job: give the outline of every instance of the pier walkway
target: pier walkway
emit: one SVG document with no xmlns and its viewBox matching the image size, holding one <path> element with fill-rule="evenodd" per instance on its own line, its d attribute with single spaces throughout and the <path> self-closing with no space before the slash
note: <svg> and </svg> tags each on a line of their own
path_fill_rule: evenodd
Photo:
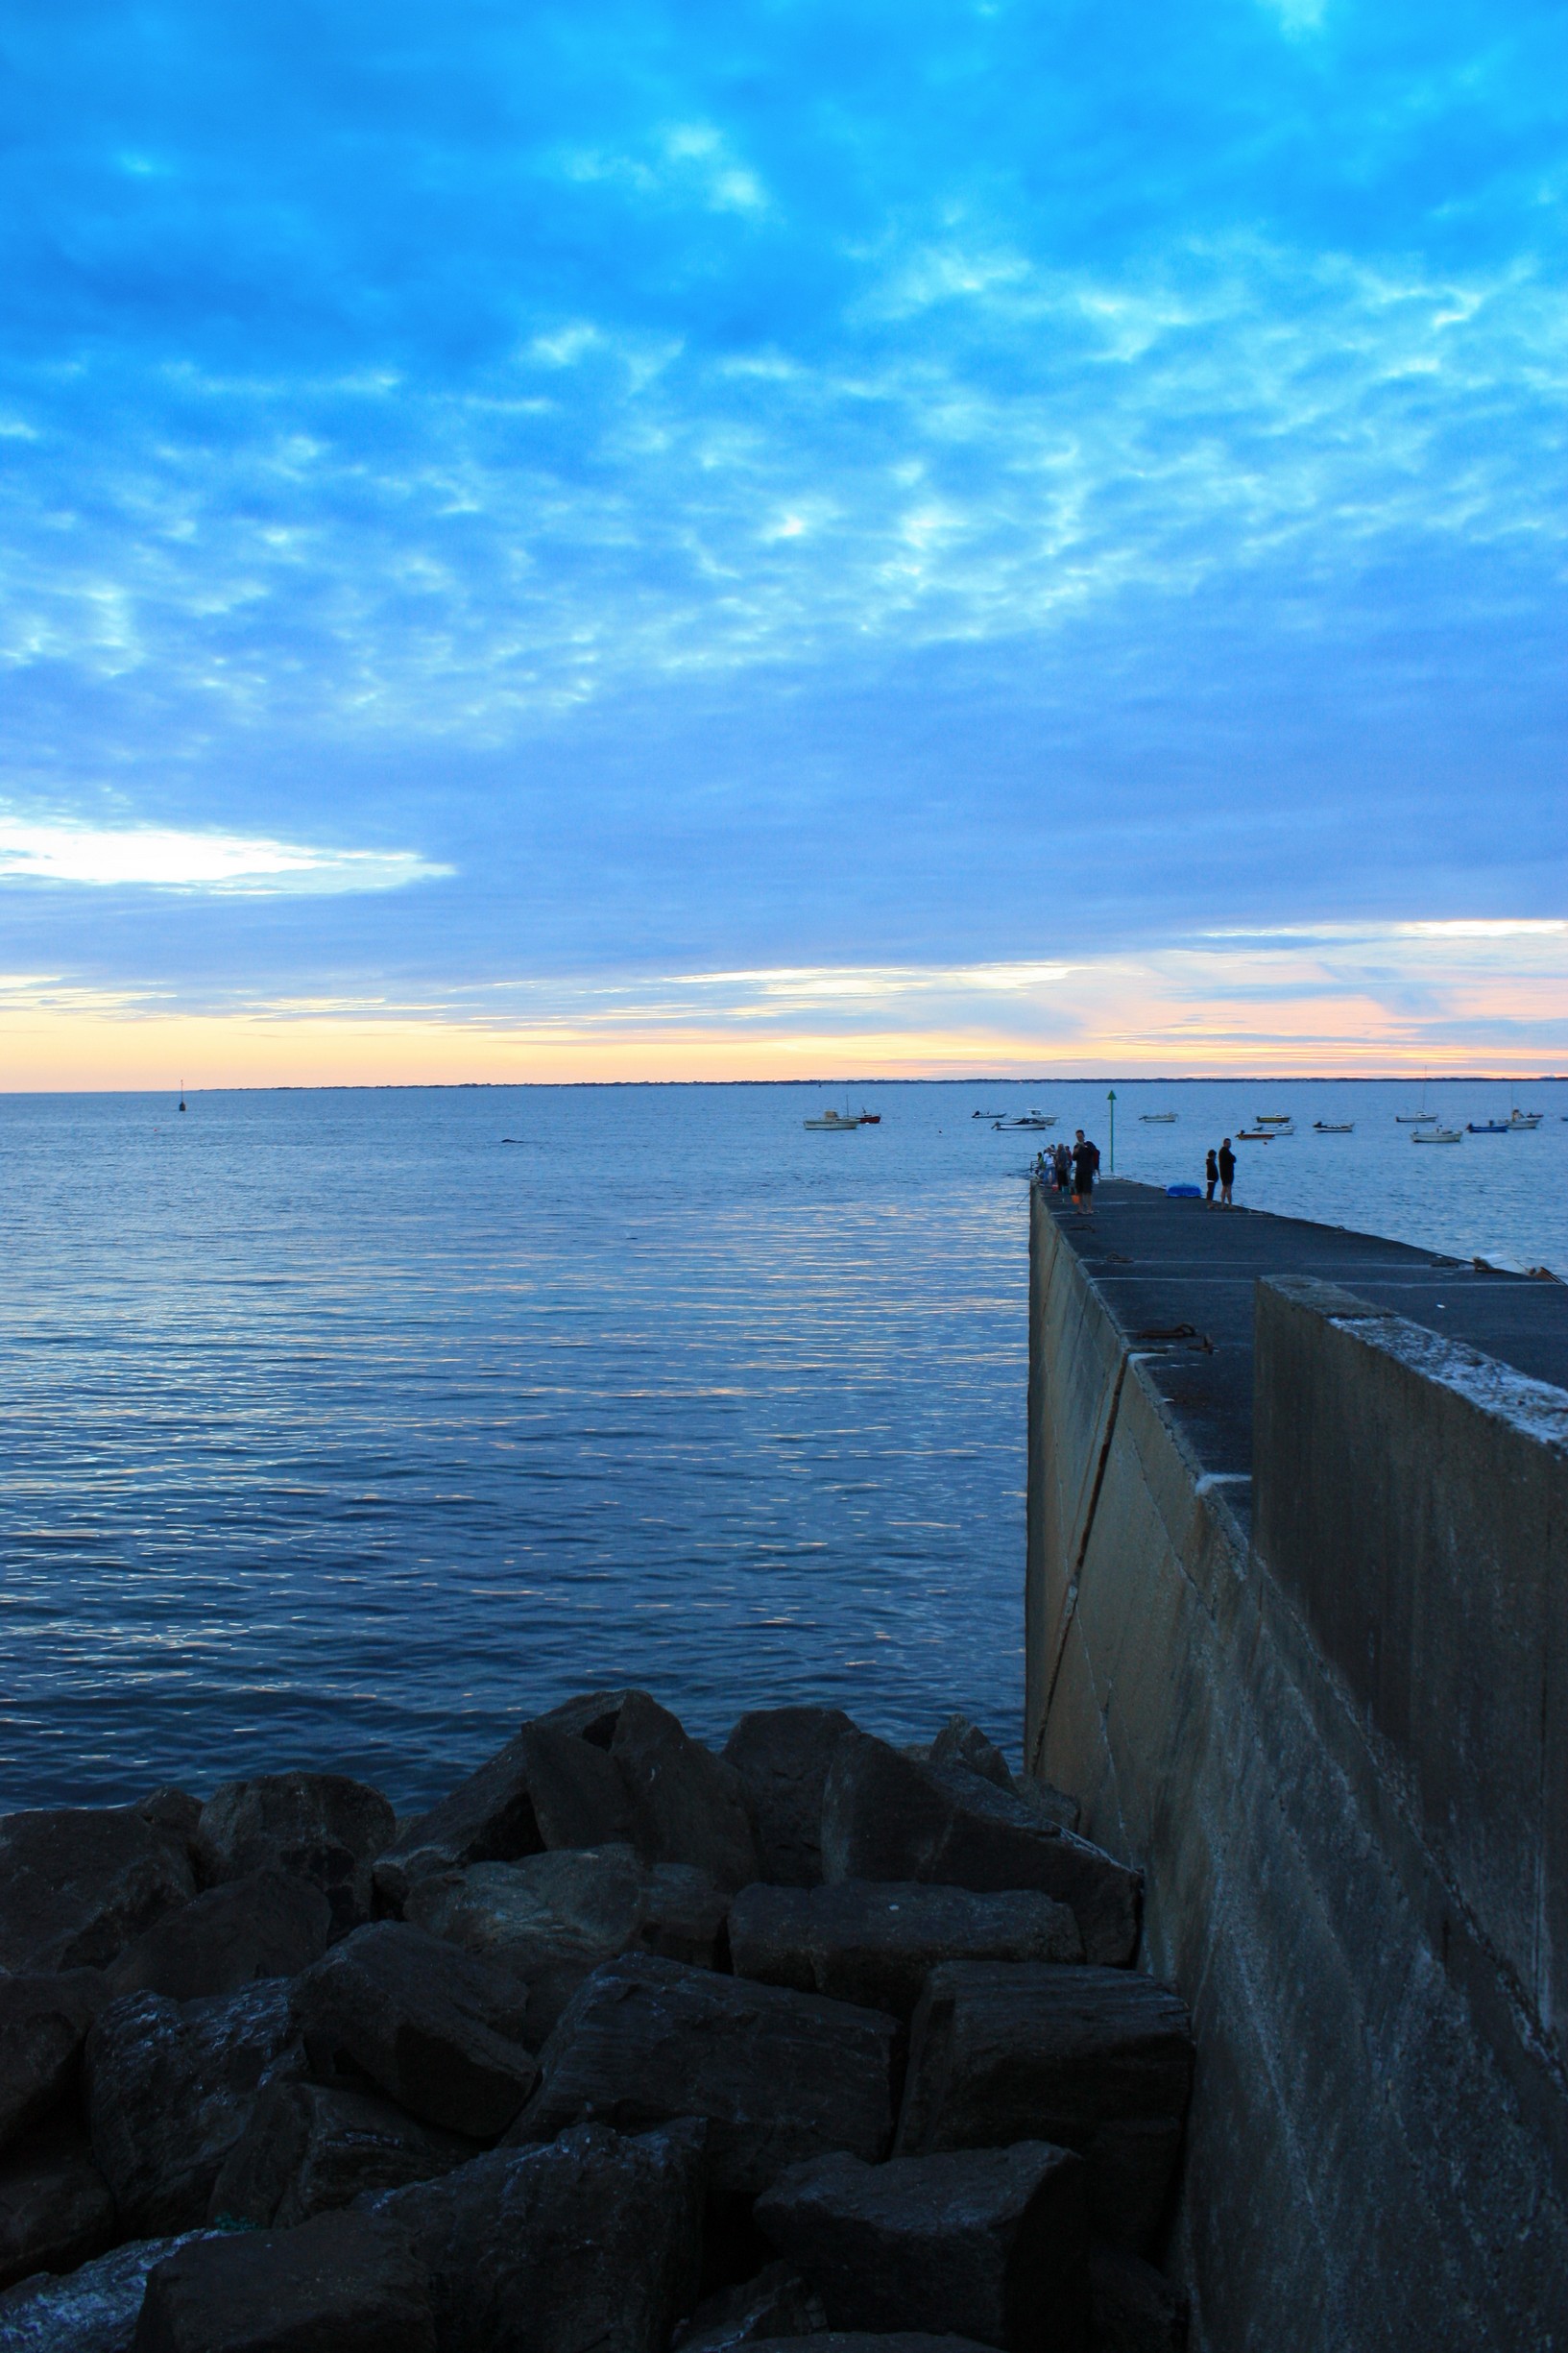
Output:
<svg viewBox="0 0 1568 2353">
<path fill-rule="evenodd" d="M 1244 1526 L 1248 1523 L 1252 1450 L 1254 1285 L 1259 1277 L 1304 1276 L 1341 1287 L 1374 1305 L 1498 1359 L 1522 1373 L 1568 1390 L 1568 1285 L 1496 1270 L 1339 1226 L 1243 1208 L 1224 1209 L 1133 1181 L 1109 1177 L 1097 1187 L 1093 1222 L 1046 1201 L 1049 1213 L 1158 1390 L 1205 1472 L 1227 1487 L 1227 1500 Z"/>
</svg>

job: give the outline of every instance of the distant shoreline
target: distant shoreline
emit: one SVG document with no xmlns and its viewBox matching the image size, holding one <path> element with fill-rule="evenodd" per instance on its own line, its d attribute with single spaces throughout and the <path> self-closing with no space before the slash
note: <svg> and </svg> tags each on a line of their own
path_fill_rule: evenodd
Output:
<svg viewBox="0 0 1568 2353">
<path fill-rule="evenodd" d="M 730 1088 L 863 1089 L 887 1086 L 1045 1087 L 1061 1085 L 1173 1086 L 1232 1084 L 1242 1086 L 1402 1084 L 1418 1086 L 1506 1084 L 1520 1087 L 1568 1082 L 1568 1073 L 1459 1072 L 1416 1074 L 1406 1070 L 1367 1074 L 1291 1074 L 1264 1072 L 1207 1074 L 1131 1075 L 1103 1071 L 1085 1074 L 1001 1075 L 981 1073 L 958 1077 L 851 1076 L 738 1079 L 512 1079 L 443 1081 L 278 1082 L 185 1087 L 185 1096 L 282 1093 L 533 1091 Z M 0 1100 L 88 1095 L 160 1100 L 175 1088 L 40 1088 L 0 1089 Z"/>
</svg>

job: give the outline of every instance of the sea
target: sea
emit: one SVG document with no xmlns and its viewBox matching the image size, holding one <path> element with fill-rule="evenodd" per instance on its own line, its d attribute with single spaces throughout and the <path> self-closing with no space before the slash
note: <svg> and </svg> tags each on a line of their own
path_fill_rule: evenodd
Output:
<svg viewBox="0 0 1568 2353">
<path fill-rule="evenodd" d="M 1162 1183 L 1198 1178 L 1206 1147 L 1272 1112 L 1293 1115 L 1293 1136 L 1238 1148 L 1240 1202 L 1397 1236 L 1442 1253 L 1568 1274 L 1568 1082 L 1434 1084 L 1427 1103 L 1455 1124 L 1540 1109 L 1540 1129 L 1417 1149 L 1394 1113 L 1422 1106 L 1414 1082 L 1099 1081 L 476 1087 L 206 1093 L 0 1097 L 4 1476 L 0 1506 L 0 1807 L 124 1802 L 169 1782 L 205 1796 L 222 1780 L 299 1764 L 368 1778 L 406 1812 L 430 1803 L 540 1710 L 586 1687 L 641 1684 L 714 1742 L 744 1709 L 805 1700 L 836 1703 L 889 1738 L 924 1738 L 960 1709 L 1017 1755 L 1022 1714 L 1027 1168 L 1038 1144 L 1084 1127 L 1120 1173 Z M 839 1135 L 803 1126 L 831 1103 L 879 1121 Z M 1031 1108 L 1058 1123 L 1045 1137 L 992 1125 Z"/>
</svg>

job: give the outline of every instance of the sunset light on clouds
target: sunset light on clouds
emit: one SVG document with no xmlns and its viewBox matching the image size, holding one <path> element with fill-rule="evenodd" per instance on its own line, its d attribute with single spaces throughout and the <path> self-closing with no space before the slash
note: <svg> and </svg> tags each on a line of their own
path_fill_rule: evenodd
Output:
<svg viewBox="0 0 1568 2353">
<path fill-rule="evenodd" d="M 373 9 L 128 12 L 68 4 L 12 13 L 5 37 L 8 328 L 1 351 L 0 1037 L 9 1087 L 545 1078 L 1568 1067 L 1568 940 L 1563 902 L 1568 317 L 1563 222 L 1568 32 L 1559 10 L 1232 0 L 1192 11 L 940 7 Z"/>
</svg>

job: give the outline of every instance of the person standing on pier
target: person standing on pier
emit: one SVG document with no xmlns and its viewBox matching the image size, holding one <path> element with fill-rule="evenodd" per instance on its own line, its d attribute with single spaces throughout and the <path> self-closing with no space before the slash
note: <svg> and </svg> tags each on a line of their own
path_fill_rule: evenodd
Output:
<svg viewBox="0 0 1568 2353">
<path fill-rule="evenodd" d="M 1072 1153 L 1066 1142 L 1056 1144 L 1053 1150 L 1054 1180 L 1059 1201 L 1065 1201 L 1069 1193 L 1072 1171 Z"/>
<path fill-rule="evenodd" d="M 1218 1178 L 1218 1171 L 1215 1148 L 1210 1148 L 1206 1157 L 1205 1176 L 1206 1188 L 1205 1199 L 1208 1203 L 1213 1202 Z"/>
<path fill-rule="evenodd" d="M 1072 1156 L 1073 1173 L 1073 1206 L 1093 1217 L 1092 1200 L 1095 1177 L 1100 1158 L 1097 1145 L 1086 1139 L 1083 1129 L 1078 1129 Z"/>
<path fill-rule="evenodd" d="M 1232 1189 L 1236 1164 L 1231 1139 L 1227 1136 L 1223 1140 L 1217 1156 L 1217 1161 L 1220 1186 L 1221 1205 L 1233 1206 Z"/>
</svg>

